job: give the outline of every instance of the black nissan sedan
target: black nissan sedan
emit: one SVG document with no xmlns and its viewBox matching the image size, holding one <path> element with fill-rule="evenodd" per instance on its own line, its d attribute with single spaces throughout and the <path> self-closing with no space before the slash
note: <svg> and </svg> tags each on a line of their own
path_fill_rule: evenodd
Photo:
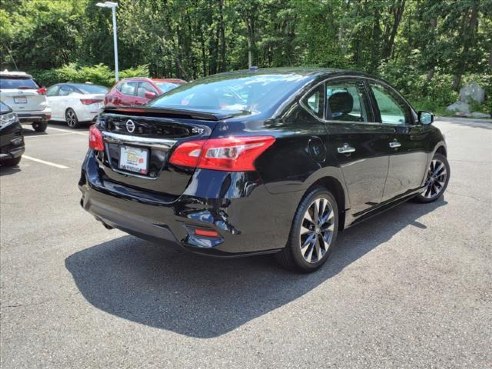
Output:
<svg viewBox="0 0 492 369">
<path fill-rule="evenodd" d="M 0 166 L 13 166 L 18 165 L 25 150 L 24 140 L 22 128 L 16 113 L 7 105 L 0 101 Z"/>
<path fill-rule="evenodd" d="M 416 112 L 404 98 L 386 82 L 359 72 L 323 69 L 259 69 L 219 74 L 181 86 L 139 108 L 107 108 L 90 129 L 89 149 L 83 164 L 79 187 L 82 192 L 81 206 L 108 228 L 118 228 L 128 233 L 163 244 L 174 244 L 195 252 L 219 256 L 236 256 L 274 252 L 279 262 L 290 269 L 305 272 L 314 271 L 326 261 L 335 243 L 338 232 L 396 204 L 412 198 L 425 204 L 441 197 L 447 186 L 450 174 L 445 141 L 440 131 L 432 125 L 433 115 L 426 112 Z"/>
</svg>

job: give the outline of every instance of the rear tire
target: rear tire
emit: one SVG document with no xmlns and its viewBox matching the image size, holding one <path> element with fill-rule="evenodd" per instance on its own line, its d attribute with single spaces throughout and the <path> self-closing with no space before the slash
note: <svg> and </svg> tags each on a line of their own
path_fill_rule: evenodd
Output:
<svg viewBox="0 0 492 369">
<path fill-rule="evenodd" d="M 337 237 L 339 220 L 338 207 L 335 197 L 329 191 L 322 187 L 318 187 L 309 192 L 303 199 L 299 205 L 295 214 L 288 241 L 286 247 L 279 252 L 275 256 L 280 265 L 289 270 L 305 273 L 310 273 L 320 268 L 327 260 L 334 246 Z"/>
<path fill-rule="evenodd" d="M 0 162 L 2 166 L 10 167 L 17 166 L 20 162 L 22 157 L 20 155 L 19 157 L 10 159 L 6 159 Z"/>
<path fill-rule="evenodd" d="M 443 155 L 439 153 L 436 153 L 433 158 L 427 173 L 425 188 L 423 192 L 414 197 L 414 201 L 421 203 L 430 203 L 439 199 L 444 193 L 449 182 L 450 174 L 450 167 L 447 158 Z"/>
<path fill-rule="evenodd" d="M 48 123 L 45 121 L 41 121 L 43 122 L 36 122 L 32 123 L 32 128 L 37 132 L 45 132 L 47 128 Z"/>
<path fill-rule="evenodd" d="M 80 126 L 80 124 L 77 116 L 74 110 L 70 108 L 68 108 L 65 113 L 65 120 L 68 126 L 69 127 L 73 129 L 74 129 Z"/>
</svg>

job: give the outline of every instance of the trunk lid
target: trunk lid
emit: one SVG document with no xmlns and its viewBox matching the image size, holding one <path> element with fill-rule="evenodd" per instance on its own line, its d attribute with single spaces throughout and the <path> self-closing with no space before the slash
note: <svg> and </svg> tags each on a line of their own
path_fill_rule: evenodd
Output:
<svg viewBox="0 0 492 369">
<path fill-rule="evenodd" d="M 46 96 L 38 93 L 37 90 L 25 89 L 0 89 L 0 94 L 3 102 L 8 105 L 16 112 L 42 111 L 47 107 L 47 103 Z"/>
<path fill-rule="evenodd" d="M 194 172 L 194 168 L 187 169 L 174 167 L 168 163 L 172 149 L 184 141 L 204 139 L 208 138 L 214 128 L 224 116 L 213 114 L 180 110 L 137 108 L 127 108 L 111 109 L 107 108 L 99 118 L 99 123 L 106 149 L 98 154 L 98 159 L 102 164 L 103 180 L 107 180 L 140 190 L 151 191 L 161 195 L 179 196 L 184 192 Z"/>
</svg>

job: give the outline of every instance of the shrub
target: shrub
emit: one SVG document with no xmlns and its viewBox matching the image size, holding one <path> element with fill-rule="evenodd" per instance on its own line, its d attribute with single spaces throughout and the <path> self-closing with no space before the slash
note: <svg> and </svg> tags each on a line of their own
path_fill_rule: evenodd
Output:
<svg viewBox="0 0 492 369">
<path fill-rule="evenodd" d="M 30 72 L 41 85 L 48 86 L 62 82 L 79 82 L 83 83 L 88 82 L 110 87 L 115 83 L 114 72 L 109 67 L 103 64 L 99 64 L 91 66 L 80 66 L 75 63 L 71 63 L 59 68 L 47 70 L 34 70 Z M 135 76 L 145 77 L 149 75 L 148 65 L 142 65 L 136 67 L 124 70 L 120 72 L 120 78 L 137 77 Z"/>
</svg>

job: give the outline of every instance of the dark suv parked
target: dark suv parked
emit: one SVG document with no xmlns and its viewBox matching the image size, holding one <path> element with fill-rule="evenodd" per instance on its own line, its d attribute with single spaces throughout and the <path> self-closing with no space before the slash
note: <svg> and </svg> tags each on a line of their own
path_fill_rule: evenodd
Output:
<svg viewBox="0 0 492 369">
<path fill-rule="evenodd" d="M 386 82 L 358 72 L 334 70 L 280 69 L 247 71 L 220 74 L 178 87 L 141 108 L 106 109 L 90 131 L 89 150 L 83 165 L 79 186 L 82 192 L 81 205 L 109 228 L 116 227 L 132 234 L 159 242 L 170 241 L 192 251 L 213 255 L 234 256 L 257 253 L 277 253 L 278 260 L 289 268 L 307 272 L 315 270 L 327 260 L 339 231 L 391 206 L 411 198 L 424 202 L 434 201 L 442 195 L 448 183 L 450 171 L 446 156 L 446 146 L 441 132 L 431 125 L 433 118 L 431 113 L 416 112 L 405 99 Z"/>
<path fill-rule="evenodd" d="M 25 150 L 23 130 L 16 113 L 6 104 L 0 101 L 0 165 L 5 166 L 13 166 L 18 165 Z"/>
</svg>

